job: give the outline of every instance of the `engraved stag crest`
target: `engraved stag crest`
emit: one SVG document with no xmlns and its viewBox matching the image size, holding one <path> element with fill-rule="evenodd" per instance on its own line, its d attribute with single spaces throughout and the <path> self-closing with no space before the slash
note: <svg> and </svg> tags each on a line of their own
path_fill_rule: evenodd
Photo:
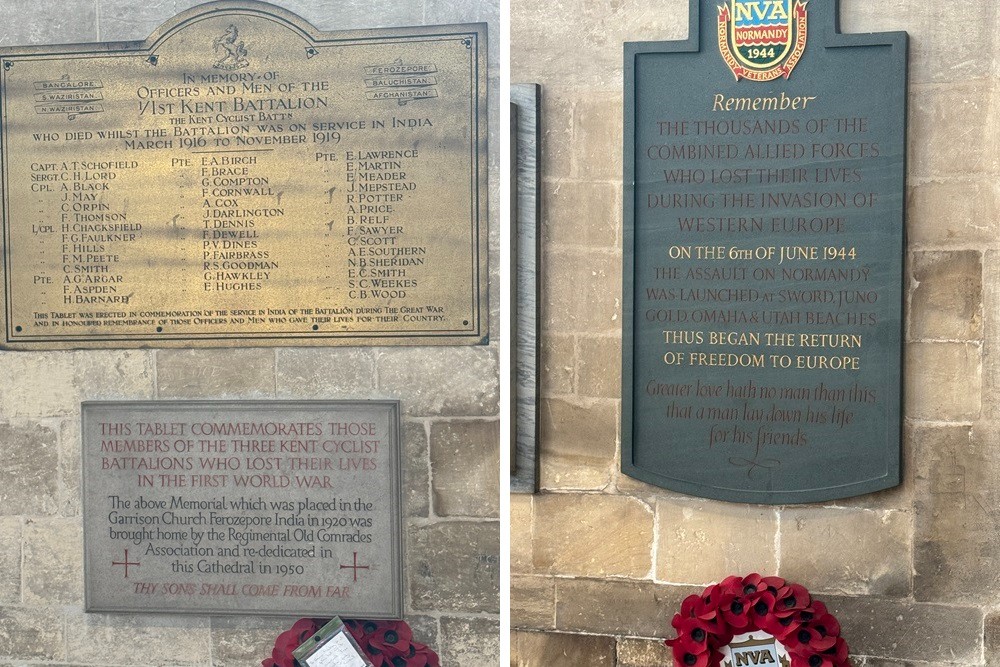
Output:
<svg viewBox="0 0 1000 667">
<path fill-rule="evenodd" d="M 249 66 L 248 53 L 243 41 L 239 41 L 239 33 L 235 25 L 230 25 L 222 35 L 215 38 L 213 45 L 217 56 L 221 54 L 221 58 L 213 65 L 216 69 L 233 70 L 241 69 Z"/>
</svg>

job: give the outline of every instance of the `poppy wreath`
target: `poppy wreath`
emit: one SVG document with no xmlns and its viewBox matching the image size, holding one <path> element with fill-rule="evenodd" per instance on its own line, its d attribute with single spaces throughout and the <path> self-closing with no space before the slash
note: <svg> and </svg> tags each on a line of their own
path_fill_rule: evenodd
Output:
<svg viewBox="0 0 1000 667">
<path fill-rule="evenodd" d="M 691 595 L 683 601 L 681 611 L 673 618 L 672 625 L 679 635 L 665 644 L 672 649 L 675 667 L 719 667 L 723 657 L 721 649 L 729 645 L 735 637 L 759 630 L 772 635 L 791 656 L 791 667 L 850 667 L 848 646 L 840 634 L 840 624 L 823 603 L 812 599 L 808 591 L 802 586 L 777 577 L 763 577 L 756 573 L 742 578 L 734 576 L 708 588 L 700 595 Z"/>
<path fill-rule="evenodd" d="M 412 631 L 406 622 L 400 621 L 377 621 L 345 620 L 345 625 L 367 658 L 377 667 L 441 667 L 436 653 L 428 647 L 413 641 Z M 325 625 L 329 621 L 305 618 L 297 621 L 290 630 L 283 632 L 275 641 L 271 657 L 262 661 L 262 667 L 298 667 L 292 652 Z"/>
</svg>

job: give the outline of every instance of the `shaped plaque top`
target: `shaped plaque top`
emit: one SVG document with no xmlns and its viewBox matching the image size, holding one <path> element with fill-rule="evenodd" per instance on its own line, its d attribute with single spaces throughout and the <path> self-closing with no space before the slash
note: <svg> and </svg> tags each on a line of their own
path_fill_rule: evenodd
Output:
<svg viewBox="0 0 1000 667">
<path fill-rule="evenodd" d="M 179 346 L 481 344 L 487 339 L 487 203 L 486 30 L 484 23 L 323 33 L 288 11 L 260 2 L 224 2 L 200 5 L 173 18 L 144 42 L 0 48 L 3 217 L 0 256 L 4 281 L 2 347 L 13 349 Z"/>
<path fill-rule="evenodd" d="M 782 504 L 826 501 L 889 488 L 899 483 L 906 128 L 906 33 L 843 35 L 838 31 L 838 2 L 696 0 L 691 4 L 688 40 L 625 45 L 625 192 L 622 470 L 638 479 L 683 493 L 737 502 Z"/>
</svg>

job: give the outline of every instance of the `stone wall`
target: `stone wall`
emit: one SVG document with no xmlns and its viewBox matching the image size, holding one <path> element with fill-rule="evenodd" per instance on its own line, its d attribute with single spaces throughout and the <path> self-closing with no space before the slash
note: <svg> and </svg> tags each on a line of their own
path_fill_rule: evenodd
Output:
<svg viewBox="0 0 1000 667">
<path fill-rule="evenodd" d="M 399 398 L 404 410 L 406 547 L 407 553 L 406 611 L 419 639 L 438 648 L 444 665 L 475 667 L 499 662 L 499 519 L 498 298 L 499 209 L 499 156 L 491 156 L 492 344 L 484 347 L 173 350 L 30 353 L 0 352 L 0 598 L 0 666 L 45 665 L 64 667 L 146 665 L 251 667 L 270 654 L 271 641 L 292 620 L 95 614 L 83 613 L 79 406 L 82 400 Z M 188 0 L 1 0 L 0 45 L 145 39 L 162 21 L 198 3 Z M 280 3 L 324 30 L 488 20 L 492 38 L 499 34 L 499 3 L 480 0 L 296 0 Z M 498 43 L 491 40 L 491 146 L 502 144 L 498 74 Z"/>
<path fill-rule="evenodd" d="M 801 582 L 833 606 L 860 666 L 881 667 L 912 665 L 1000 665 L 1000 400 L 1000 226 L 998 222 L 997 35 L 1000 25 L 997 3 L 960 0 L 947 8 L 920 0 L 842 0 L 843 31 L 907 30 L 911 36 L 904 482 L 898 489 L 827 506 L 747 507 L 678 496 L 621 476 L 619 470 L 622 232 L 622 42 L 686 38 L 689 0 L 512 0 L 512 81 L 542 83 L 544 144 L 541 495 L 512 498 L 512 665 L 658 666 L 672 664 L 660 640 L 673 634 L 668 621 L 686 595 L 730 573 L 768 572 Z"/>
</svg>

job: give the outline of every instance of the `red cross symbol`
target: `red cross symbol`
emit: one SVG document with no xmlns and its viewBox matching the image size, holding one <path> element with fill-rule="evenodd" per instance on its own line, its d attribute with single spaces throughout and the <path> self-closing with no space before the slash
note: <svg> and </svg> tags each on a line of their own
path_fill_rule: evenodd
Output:
<svg viewBox="0 0 1000 667">
<path fill-rule="evenodd" d="M 358 569 L 370 569 L 369 566 L 364 566 L 358 565 L 358 553 L 354 551 L 353 558 L 353 565 L 345 565 L 341 564 L 339 569 L 352 569 L 355 583 L 358 579 Z"/>
<path fill-rule="evenodd" d="M 134 566 L 139 567 L 141 563 L 135 562 L 129 562 L 128 552 L 127 548 L 124 553 L 125 554 L 123 562 L 117 562 L 113 561 L 112 566 L 124 565 L 125 569 L 125 578 L 128 579 L 128 570 L 129 566 Z"/>
</svg>

